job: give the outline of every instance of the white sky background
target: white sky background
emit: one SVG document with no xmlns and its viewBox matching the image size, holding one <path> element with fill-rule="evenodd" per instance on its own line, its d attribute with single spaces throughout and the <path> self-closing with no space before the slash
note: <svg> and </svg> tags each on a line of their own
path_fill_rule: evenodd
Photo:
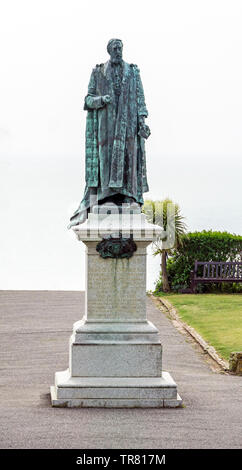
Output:
<svg viewBox="0 0 242 470">
<path fill-rule="evenodd" d="M 124 60 L 139 65 L 149 114 L 148 123 L 152 132 L 146 146 L 150 191 L 144 197 L 158 199 L 168 196 L 180 204 L 190 230 L 210 229 L 241 233 L 242 113 L 242 2 L 234 0 L 199 0 L 100 1 L 50 0 L 46 1 L 2 0 L 0 10 L 1 71 L 0 80 L 0 164 L 1 222 L 0 241 L 1 251 L 0 274 L 0 289 L 85 289 L 84 248 L 66 228 L 69 218 L 83 197 L 85 160 L 84 149 L 85 117 L 83 102 L 92 68 L 97 64 L 107 60 L 106 44 L 111 37 L 121 38 L 124 43 Z M 148 288 L 152 288 L 158 274 L 159 260 L 148 256 Z"/>
</svg>

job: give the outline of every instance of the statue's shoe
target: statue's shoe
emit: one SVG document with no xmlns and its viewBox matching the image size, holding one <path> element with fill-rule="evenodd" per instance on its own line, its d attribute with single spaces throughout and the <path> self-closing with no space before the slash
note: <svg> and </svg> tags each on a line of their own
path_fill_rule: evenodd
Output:
<svg viewBox="0 0 242 470">
<path fill-rule="evenodd" d="M 107 202 L 103 204 L 98 205 L 94 205 L 91 210 L 92 213 L 97 214 L 119 214 L 136 213 L 141 213 L 141 206 L 133 200 L 134 202 L 128 201 L 130 202 L 123 202 L 122 204 L 118 205 L 114 203 L 110 202 Z"/>
<path fill-rule="evenodd" d="M 127 204 L 127 203 L 129 204 L 133 204 L 133 203 L 137 204 L 134 198 L 133 198 L 129 196 L 125 196 L 123 202 Z"/>
</svg>

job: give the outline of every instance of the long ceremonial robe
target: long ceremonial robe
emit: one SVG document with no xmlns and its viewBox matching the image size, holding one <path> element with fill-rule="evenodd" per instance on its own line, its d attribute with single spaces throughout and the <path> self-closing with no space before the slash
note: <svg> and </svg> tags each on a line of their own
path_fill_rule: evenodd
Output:
<svg viewBox="0 0 242 470">
<path fill-rule="evenodd" d="M 88 88 L 88 93 L 85 99 L 84 109 L 87 110 L 86 133 L 86 186 L 84 196 L 79 207 L 72 218 L 90 207 L 90 196 L 92 196 L 92 203 L 117 194 L 133 197 L 137 203 L 143 204 L 143 193 L 149 190 L 147 181 L 144 139 L 138 135 L 139 129 L 139 116 L 147 117 L 148 113 L 146 108 L 143 88 L 138 67 L 133 64 L 129 64 L 123 61 L 123 72 L 119 98 L 117 107 L 113 79 L 111 71 L 111 62 L 109 61 L 104 64 L 97 65 L 92 72 Z M 106 105 L 102 100 L 103 95 L 110 95 L 113 101 Z"/>
</svg>

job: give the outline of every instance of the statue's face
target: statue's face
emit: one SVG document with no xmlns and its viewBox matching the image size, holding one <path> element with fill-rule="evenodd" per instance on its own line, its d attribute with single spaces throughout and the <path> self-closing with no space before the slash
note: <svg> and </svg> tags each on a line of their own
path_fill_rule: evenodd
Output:
<svg viewBox="0 0 242 470">
<path fill-rule="evenodd" d="M 122 60 L 122 51 L 123 53 L 122 43 L 118 41 L 114 41 L 111 45 L 110 49 L 110 53 L 111 61 L 114 63 L 120 63 Z"/>
</svg>

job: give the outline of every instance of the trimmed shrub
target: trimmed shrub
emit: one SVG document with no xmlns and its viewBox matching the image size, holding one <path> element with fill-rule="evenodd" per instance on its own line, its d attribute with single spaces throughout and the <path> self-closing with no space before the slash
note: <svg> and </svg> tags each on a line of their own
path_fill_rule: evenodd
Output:
<svg viewBox="0 0 242 470">
<path fill-rule="evenodd" d="M 189 287 L 190 283 L 190 271 L 194 269 L 194 265 L 195 261 L 235 261 L 241 259 L 242 251 L 242 236 L 231 234 L 227 232 L 204 231 L 200 232 L 191 232 L 184 236 L 182 241 L 182 245 L 173 250 L 172 256 L 168 258 L 167 266 L 168 278 L 171 286 L 173 290 Z M 228 285 L 225 283 L 222 287 L 223 291 L 240 291 L 241 288 L 241 284 Z M 201 292 L 213 289 L 217 289 L 217 285 L 202 285 L 198 288 Z M 158 283 L 157 281 L 157 288 L 159 289 Z"/>
</svg>

